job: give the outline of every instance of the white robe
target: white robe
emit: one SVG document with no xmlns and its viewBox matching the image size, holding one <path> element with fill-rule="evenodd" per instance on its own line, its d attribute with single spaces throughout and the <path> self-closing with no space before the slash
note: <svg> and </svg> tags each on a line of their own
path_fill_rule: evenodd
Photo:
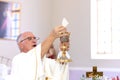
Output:
<svg viewBox="0 0 120 80">
<path fill-rule="evenodd" d="M 13 58 L 12 65 L 11 80 L 45 80 L 45 76 L 46 77 L 50 78 L 47 80 L 69 80 L 69 75 L 68 77 L 69 73 L 68 68 L 68 64 L 63 64 L 65 65 L 60 64 L 54 60 L 53 59 L 49 59 L 45 57 L 46 58 L 41 59 L 41 54 L 40 56 L 41 50 L 41 45 L 40 43 L 37 47 L 31 50 L 27 53 L 21 53 L 17 55 Z"/>
</svg>

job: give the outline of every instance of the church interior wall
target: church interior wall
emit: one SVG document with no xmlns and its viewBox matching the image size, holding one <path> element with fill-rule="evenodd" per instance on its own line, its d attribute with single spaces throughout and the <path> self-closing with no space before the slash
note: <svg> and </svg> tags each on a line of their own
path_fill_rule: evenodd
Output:
<svg viewBox="0 0 120 80">
<path fill-rule="evenodd" d="M 84 67 L 88 67 L 97 66 L 100 68 L 117 68 L 119 69 L 120 67 L 119 62 L 120 64 L 120 60 L 95 60 L 91 59 L 90 46 L 90 0 L 50 0 L 12 0 L 10 1 L 21 2 L 22 5 L 21 10 L 22 8 L 21 17 L 21 25 L 20 30 L 21 32 L 28 31 L 28 30 L 31 31 L 37 35 L 35 36 L 40 36 L 40 41 L 44 40 L 44 39 L 49 33 L 52 28 L 56 26 L 61 25 L 62 18 L 64 17 L 68 20 L 69 24 L 67 27 L 68 31 L 71 32 L 70 41 L 70 50 L 69 52 L 71 56 L 72 60 L 72 61 L 70 64 L 70 68 Z M 0 52 L 1 50 L 0 56 L 4 56 L 9 58 L 12 59 L 15 55 L 19 53 L 19 49 L 18 48 L 15 40 L 7 40 L 1 39 L 0 42 Z M 54 43 L 57 45 L 58 43 L 59 42 Z M 57 46 L 56 48 L 58 48 Z"/>
</svg>

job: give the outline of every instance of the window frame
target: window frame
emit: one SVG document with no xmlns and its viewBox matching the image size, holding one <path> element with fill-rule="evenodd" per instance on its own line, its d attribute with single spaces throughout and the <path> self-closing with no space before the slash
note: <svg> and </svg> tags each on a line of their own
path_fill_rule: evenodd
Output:
<svg viewBox="0 0 120 80">
<path fill-rule="evenodd" d="M 97 38 L 98 34 L 97 33 L 98 19 L 97 21 L 98 16 L 97 13 L 98 15 L 97 10 L 97 0 L 91 0 L 91 6 L 90 10 L 91 8 L 90 17 L 91 15 L 90 20 L 91 26 L 90 24 L 91 30 L 91 59 L 120 59 L 120 54 L 114 53 L 109 54 L 105 53 L 98 53 L 97 46 L 98 48 Z"/>
</svg>

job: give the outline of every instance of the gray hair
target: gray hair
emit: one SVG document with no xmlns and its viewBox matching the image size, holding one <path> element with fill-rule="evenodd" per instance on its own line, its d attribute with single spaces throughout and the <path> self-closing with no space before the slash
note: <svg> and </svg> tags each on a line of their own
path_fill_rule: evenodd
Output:
<svg viewBox="0 0 120 80">
<path fill-rule="evenodd" d="M 16 41 L 18 44 L 21 40 L 22 34 L 23 33 L 19 34 L 16 40 Z"/>
</svg>

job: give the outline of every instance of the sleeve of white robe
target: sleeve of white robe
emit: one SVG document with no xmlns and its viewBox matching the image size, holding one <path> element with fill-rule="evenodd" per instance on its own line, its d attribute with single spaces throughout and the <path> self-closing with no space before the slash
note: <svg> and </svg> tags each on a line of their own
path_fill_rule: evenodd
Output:
<svg viewBox="0 0 120 80">
<path fill-rule="evenodd" d="M 21 53 L 14 57 L 12 63 L 12 69 L 11 76 L 11 80 L 34 80 L 35 79 L 36 69 L 36 54 L 35 56 L 36 52 L 35 54 L 36 50 L 37 47 L 37 52 L 39 49 L 39 52 L 38 52 L 40 55 L 40 50 L 41 44 L 39 45 L 35 48 L 31 50 L 27 53 Z"/>
<path fill-rule="evenodd" d="M 39 51 L 40 48 L 36 48 L 37 57 L 38 67 L 38 71 L 37 69 L 39 77 L 43 76 L 44 78 L 44 76 L 52 78 L 48 80 L 69 80 L 69 76 L 67 75 L 69 75 L 68 64 L 64 65 L 60 64 L 53 59 L 47 58 L 44 56 L 44 57 L 41 61 L 40 57 L 41 58 L 39 53 L 40 49 Z"/>
<path fill-rule="evenodd" d="M 45 58 L 44 60 L 45 72 L 46 76 L 52 79 L 49 80 L 69 80 L 69 75 L 68 64 L 63 64 L 65 65 L 60 64 L 53 59 L 51 59 Z"/>
</svg>

